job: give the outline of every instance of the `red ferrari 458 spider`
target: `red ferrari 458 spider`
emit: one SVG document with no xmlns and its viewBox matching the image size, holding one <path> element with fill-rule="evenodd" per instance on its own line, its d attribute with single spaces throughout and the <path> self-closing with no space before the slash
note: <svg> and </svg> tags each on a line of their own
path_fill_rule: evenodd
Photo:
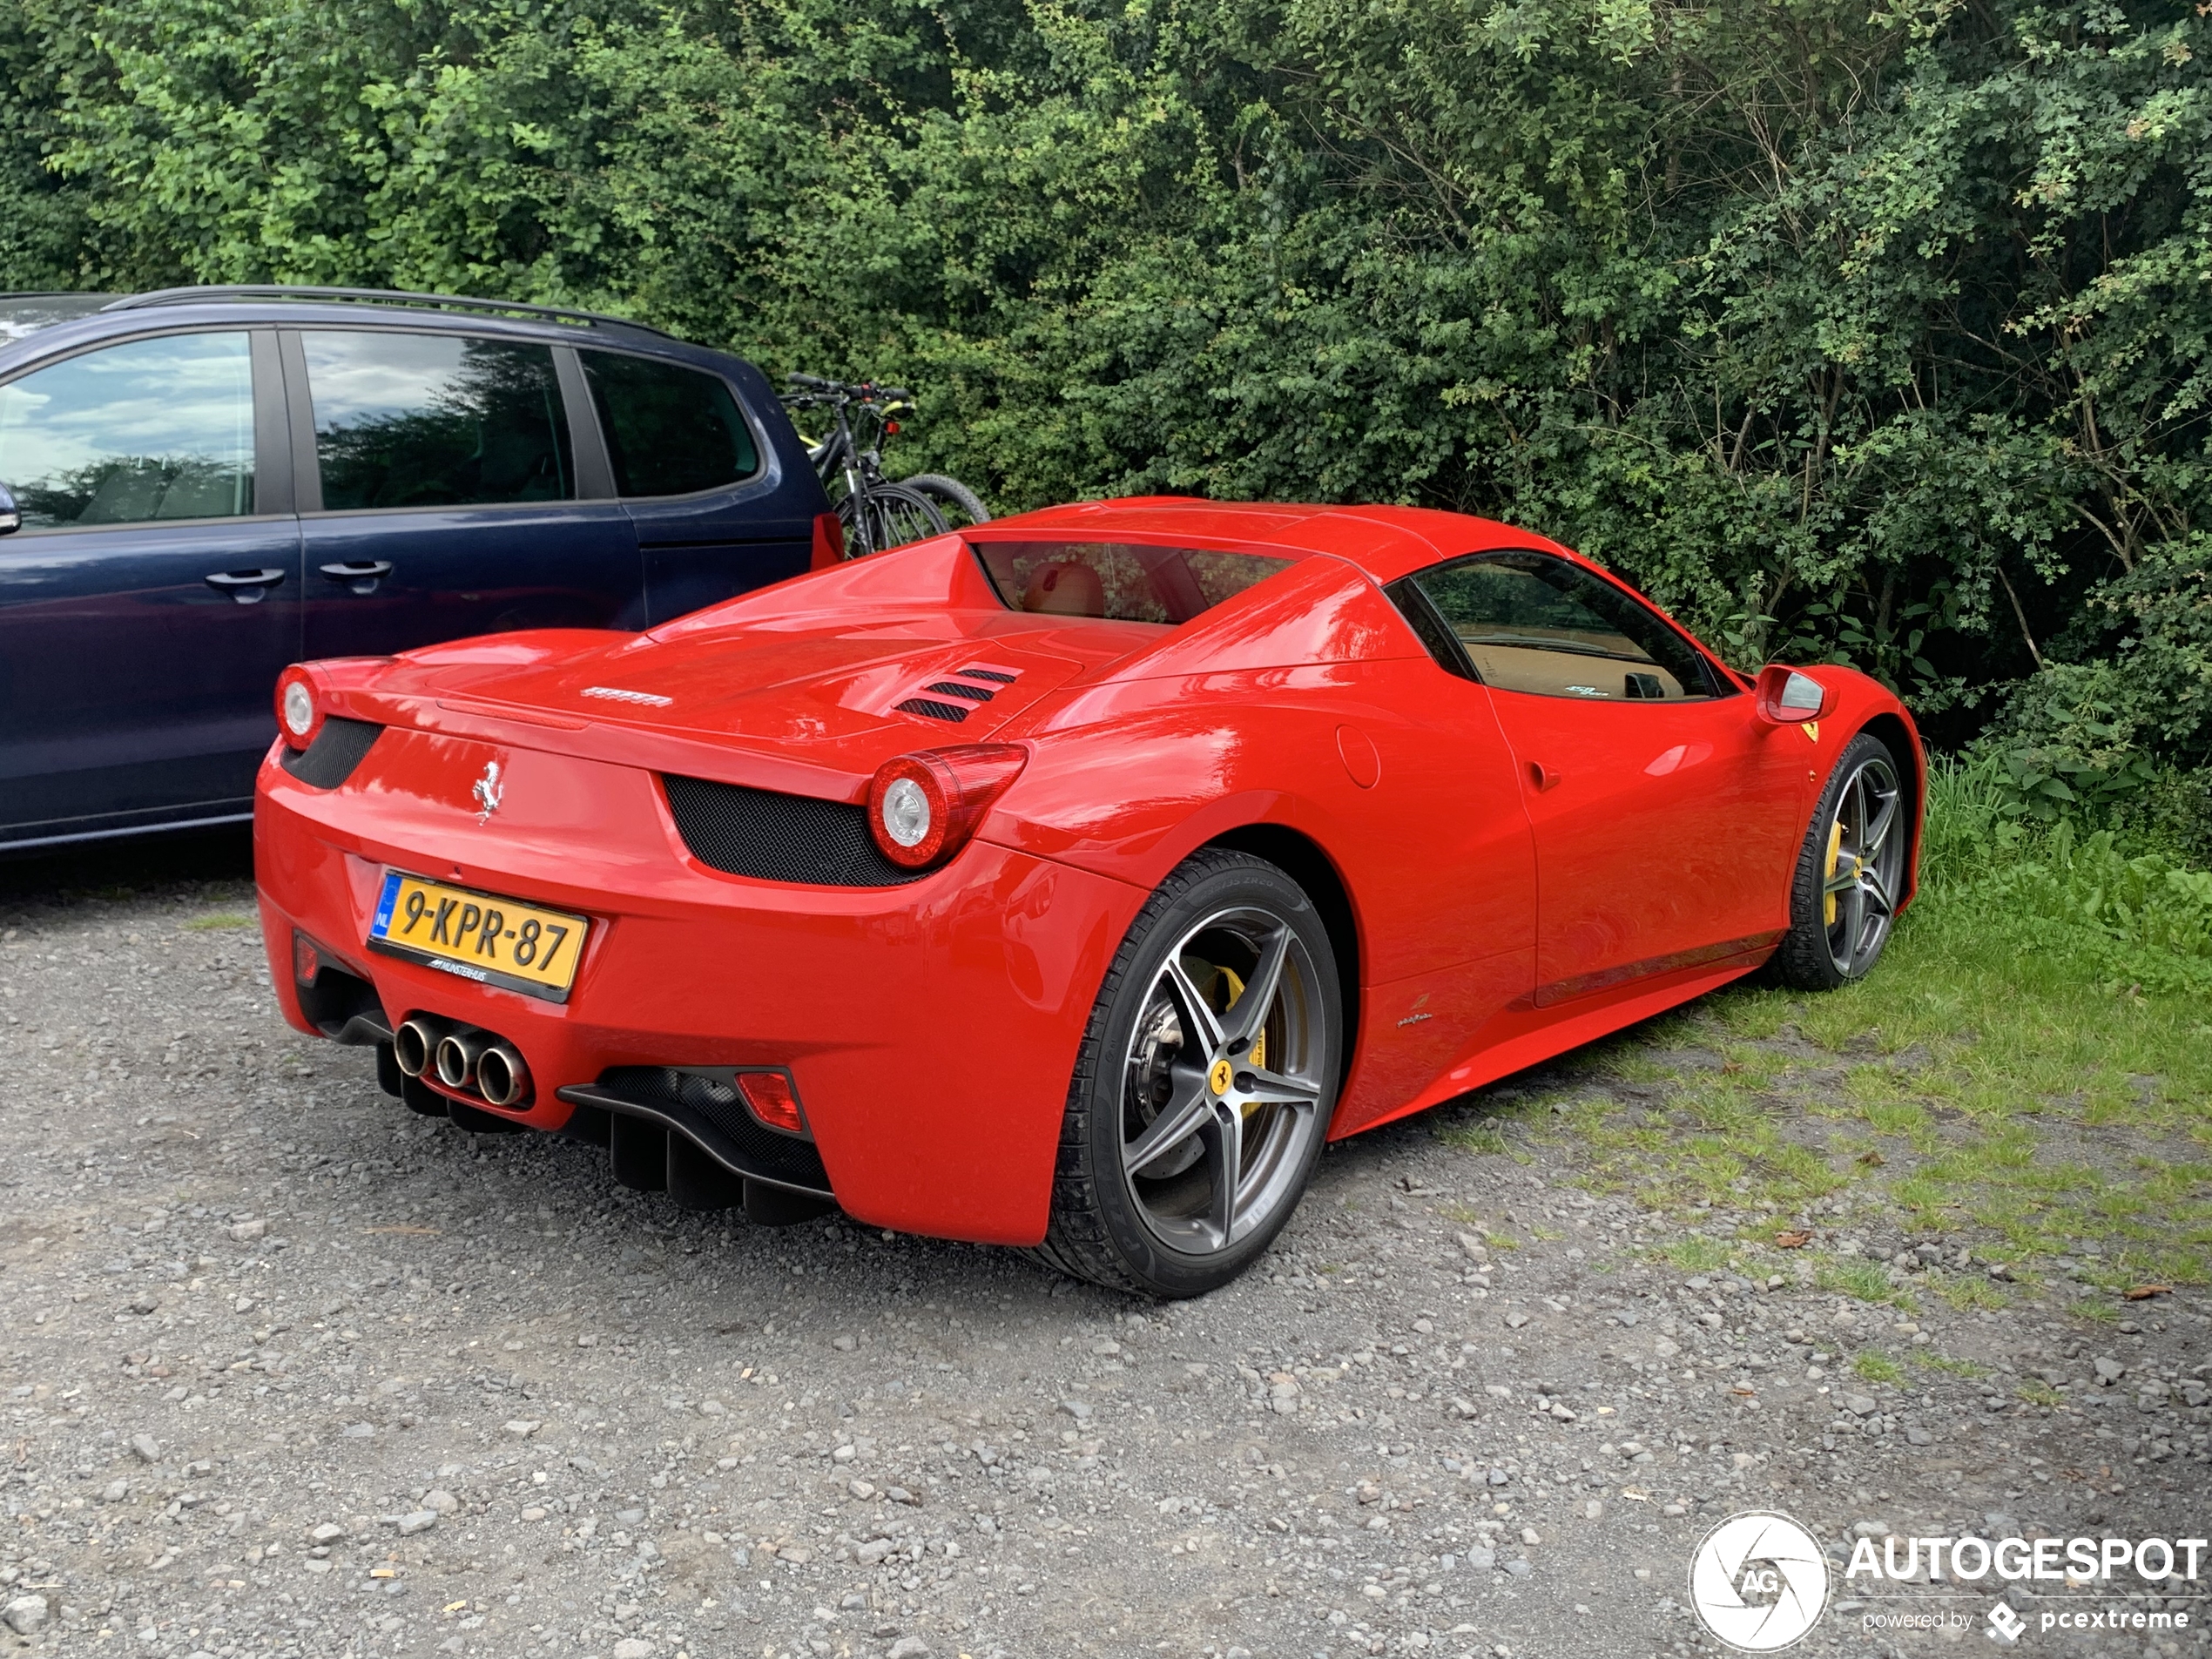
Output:
<svg viewBox="0 0 2212 1659">
<path fill-rule="evenodd" d="M 1913 889 L 1924 759 L 1911 718 L 1888 691 L 1850 670 L 1769 668 L 1750 683 L 1621 582 L 1541 536 L 1440 511 L 1131 501 L 1066 507 L 997 522 L 789 581 L 644 633 L 525 632 L 288 670 L 277 691 L 283 735 L 260 772 L 255 837 L 263 927 L 285 1015 L 300 1030 L 376 1047 L 381 1080 L 409 1105 L 480 1130 L 528 1126 L 604 1143 L 624 1184 L 773 1224 L 840 1208 L 868 1225 L 1021 1246 L 1097 1283 L 1173 1297 L 1219 1286 L 1264 1251 L 1298 1202 L 1323 1143 L 1454 1096 L 1761 968 L 1814 990 L 1865 974 Z"/>
</svg>

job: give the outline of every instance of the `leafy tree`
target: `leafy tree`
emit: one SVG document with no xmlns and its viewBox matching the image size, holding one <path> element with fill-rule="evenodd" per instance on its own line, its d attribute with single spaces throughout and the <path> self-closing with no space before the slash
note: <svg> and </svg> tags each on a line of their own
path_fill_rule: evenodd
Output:
<svg viewBox="0 0 2212 1659">
<path fill-rule="evenodd" d="M 1622 569 L 1749 663 L 1769 655 L 1852 661 L 1896 684 L 1939 735 L 1962 740 L 2002 709 L 1993 740 L 2080 798 L 2121 799 L 2212 757 L 2206 587 L 2212 429 L 2212 7 L 2139 0 L 1783 0 L 1754 7 L 1641 0 L 738 0 L 726 6 L 526 0 L 24 0 L 0 26 L 0 268 L 23 285 L 273 280 L 435 287 L 618 309 L 786 367 L 898 377 L 926 395 L 914 462 L 971 475 L 1008 507 L 1120 490 L 1431 502 L 1530 522 Z"/>
</svg>

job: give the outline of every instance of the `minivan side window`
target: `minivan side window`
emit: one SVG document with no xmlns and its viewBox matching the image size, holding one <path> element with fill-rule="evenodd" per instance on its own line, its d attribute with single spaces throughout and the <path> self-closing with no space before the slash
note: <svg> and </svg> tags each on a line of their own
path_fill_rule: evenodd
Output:
<svg viewBox="0 0 2212 1659">
<path fill-rule="evenodd" d="M 0 478 L 16 496 L 25 530 L 250 516 L 254 510 L 254 435 L 249 336 L 239 332 L 181 334 L 136 341 L 85 353 L 0 385 Z"/>
<path fill-rule="evenodd" d="M 1620 589 L 1568 560 L 1530 550 L 1479 555 L 1417 573 L 1408 579 L 1433 607 L 1486 684 L 1504 691 L 1592 700 L 1675 701 L 1729 696 L 1736 691 L 1666 620 Z"/>
<path fill-rule="evenodd" d="M 392 331 L 303 330 L 300 335 L 311 396 L 325 511 L 496 504 L 574 499 L 576 490 L 572 449 L 549 346 L 465 336 Z"/>
<path fill-rule="evenodd" d="M 589 351 L 580 353 L 604 433 L 619 496 L 629 497 L 685 495 L 738 482 L 760 469 L 757 446 L 728 385 L 718 376 L 665 361 L 612 353 Z"/>
</svg>

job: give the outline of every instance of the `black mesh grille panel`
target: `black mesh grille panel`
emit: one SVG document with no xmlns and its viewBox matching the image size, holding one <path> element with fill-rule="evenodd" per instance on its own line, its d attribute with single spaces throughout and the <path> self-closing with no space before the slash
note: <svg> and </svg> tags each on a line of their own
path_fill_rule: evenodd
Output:
<svg viewBox="0 0 2212 1659">
<path fill-rule="evenodd" d="M 691 853 L 706 865 L 725 873 L 772 881 L 847 887 L 893 887 L 918 879 L 921 873 L 901 867 L 883 856 L 867 827 L 866 806 L 668 774 L 663 779 L 677 826 Z"/>
<path fill-rule="evenodd" d="M 954 681 L 940 681 L 930 684 L 925 688 L 927 691 L 949 695 L 978 703 L 991 701 L 996 693 L 984 686 L 968 685 Z"/>
<path fill-rule="evenodd" d="M 932 698 L 911 698 L 894 705 L 899 711 L 951 723 L 961 723 L 967 718 L 969 711 L 967 707 Z"/>
<path fill-rule="evenodd" d="M 716 1078 L 658 1066 L 611 1069 L 600 1078 L 600 1088 L 621 1098 L 651 1107 L 703 1129 L 702 1142 L 716 1137 L 726 1144 L 708 1150 L 729 1152 L 745 1170 L 826 1193 L 831 1189 L 826 1170 L 813 1143 L 762 1127 L 748 1112 L 733 1085 Z"/>
<path fill-rule="evenodd" d="M 346 782 L 385 728 L 379 724 L 327 715 L 315 739 L 306 751 L 294 751 L 287 745 L 279 761 L 285 770 L 305 783 L 320 789 L 334 789 Z"/>
<path fill-rule="evenodd" d="M 1017 677 L 1015 673 L 993 669 L 976 667 L 970 667 L 959 671 L 964 677 L 1001 684 L 1012 684 Z"/>
</svg>

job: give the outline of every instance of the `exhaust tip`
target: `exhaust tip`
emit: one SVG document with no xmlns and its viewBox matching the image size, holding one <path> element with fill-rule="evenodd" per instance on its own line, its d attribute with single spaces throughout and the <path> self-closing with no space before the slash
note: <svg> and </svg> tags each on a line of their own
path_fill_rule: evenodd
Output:
<svg viewBox="0 0 2212 1659">
<path fill-rule="evenodd" d="M 475 1079 L 478 1061 L 489 1040 L 482 1031 L 462 1028 L 446 1035 L 437 1043 L 435 1058 L 437 1078 L 445 1086 L 455 1090 L 467 1088 Z"/>
<path fill-rule="evenodd" d="M 487 1103 L 496 1106 L 511 1107 L 522 1104 L 530 1093 L 530 1080 L 527 1066 L 516 1049 L 503 1040 L 496 1040 L 476 1058 L 475 1073 L 478 1089 Z"/>
<path fill-rule="evenodd" d="M 401 1073 L 408 1077 L 420 1077 L 431 1068 L 435 1053 L 443 1032 L 443 1028 L 418 1016 L 404 1021 L 394 1033 L 393 1048 L 395 1060 Z"/>
</svg>

